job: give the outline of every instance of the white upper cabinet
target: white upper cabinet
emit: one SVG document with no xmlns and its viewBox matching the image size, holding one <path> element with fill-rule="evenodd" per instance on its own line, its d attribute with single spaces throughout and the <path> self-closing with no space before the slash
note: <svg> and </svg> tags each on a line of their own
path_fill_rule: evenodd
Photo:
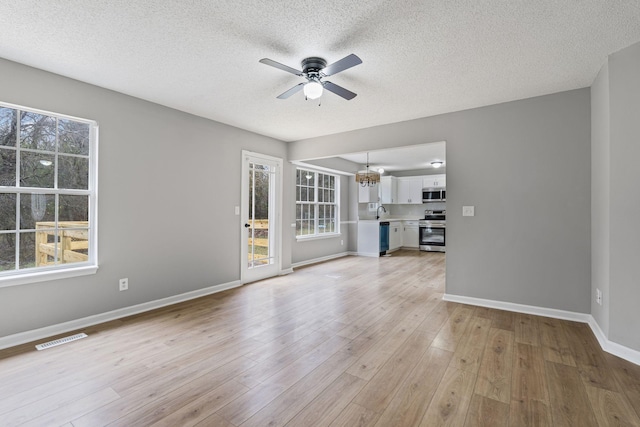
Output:
<svg viewBox="0 0 640 427">
<path fill-rule="evenodd" d="M 374 187 L 366 186 L 364 187 L 358 184 L 358 203 L 378 203 L 378 185 L 372 186 Z"/>
<path fill-rule="evenodd" d="M 423 188 L 431 188 L 446 187 L 446 174 L 438 174 L 436 175 L 431 175 L 423 176 Z"/>
<path fill-rule="evenodd" d="M 398 185 L 397 198 L 399 204 L 422 204 L 422 199 L 423 177 L 399 177 L 397 180 Z"/>
<path fill-rule="evenodd" d="M 398 185 L 397 178 L 393 176 L 382 176 L 380 184 L 380 202 L 383 204 L 394 204 L 398 203 L 397 194 L 398 189 Z"/>
</svg>

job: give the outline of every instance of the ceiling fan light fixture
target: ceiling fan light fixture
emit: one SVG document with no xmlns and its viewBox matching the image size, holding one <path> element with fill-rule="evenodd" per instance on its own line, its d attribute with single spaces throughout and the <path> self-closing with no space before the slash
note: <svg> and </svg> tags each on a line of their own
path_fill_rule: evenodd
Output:
<svg viewBox="0 0 640 427">
<path fill-rule="evenodd" d="M 431 161 L 431 166 L 435 168 L 440 168 L 443 164 L 443 162 L 441 161 L 433 161 L 432 163 Z"/>
<path fill-rule="evenodd" d="M 312 100 L 319 98 L 323 92 L 323 87 L 321 83 L 314 80 L 312 80 L 305 84 L 303 89 L 305 97 Z"/>
</svg>

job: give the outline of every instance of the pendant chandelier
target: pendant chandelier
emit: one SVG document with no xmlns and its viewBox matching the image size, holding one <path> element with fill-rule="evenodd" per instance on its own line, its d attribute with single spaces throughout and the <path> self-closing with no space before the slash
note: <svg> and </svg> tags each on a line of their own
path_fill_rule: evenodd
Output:
<svg viewBox="0 0 640 427">
<path fill-rule="evenodd" d="M 379 181 L 380 183 L 380 172 L 370 171 L 369 166 L 369 154 L 367 151 L 367 158 L 366 171 L 362 172 L 358 172 L 355 177 L 356 181 L 363 187 L 367 187 L 367 186 L 371 187 L 376 186 Z"/>
</svg>

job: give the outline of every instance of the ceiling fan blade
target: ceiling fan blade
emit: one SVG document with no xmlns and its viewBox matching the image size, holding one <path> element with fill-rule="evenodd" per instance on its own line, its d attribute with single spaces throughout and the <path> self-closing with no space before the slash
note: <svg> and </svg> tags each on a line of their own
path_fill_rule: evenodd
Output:
<svg viewBox="0 0 640 427">
<path fill-rule="evenodd" d="M 303 75 L 302 71 L 300 71 L 288 66 L 272 60 L 267 58 L 262 58 L 259 62 L 279 69 L 290 73 L 296 75 L 301 76 Z"/>
<path fill-rule="evenodd" d="M 305 83 L 299 83 L 299 84 L 286 91 L 277 97 L 279 99 L 286 99 L 292 95 L 302 90 Z"/>
<path fill-rule="evenodd" d="M 329 65 L 322 70 L 322 73 L 326 76 L 330 76 L 362 63 L 362 60 L 358 56 L 354 54 L 350 54 L 344 58 L 334 63 Z"/>
<path fill-rule="evenodd" d="M 358 95 L 340 86 L 328 81 L 324 81 L 323 84 L 324 88 L 333 93 L 347 100 L 351 100 Z"/>
</svg>

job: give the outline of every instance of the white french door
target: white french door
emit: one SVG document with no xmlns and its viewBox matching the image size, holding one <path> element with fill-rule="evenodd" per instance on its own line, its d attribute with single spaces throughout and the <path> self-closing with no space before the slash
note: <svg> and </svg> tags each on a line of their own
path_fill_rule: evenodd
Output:
<svg viewBox="0 0 640 427">
<path fill-rule="evenodd" d="M 246 283 L 277 275 L 280 271 L 281 259 L 280 229 L 281 207 L 281 179 L 283 160 L 278 158 L 251 152 L 243 151 L 241 225 L 241 281 Z"/>
</svg>

